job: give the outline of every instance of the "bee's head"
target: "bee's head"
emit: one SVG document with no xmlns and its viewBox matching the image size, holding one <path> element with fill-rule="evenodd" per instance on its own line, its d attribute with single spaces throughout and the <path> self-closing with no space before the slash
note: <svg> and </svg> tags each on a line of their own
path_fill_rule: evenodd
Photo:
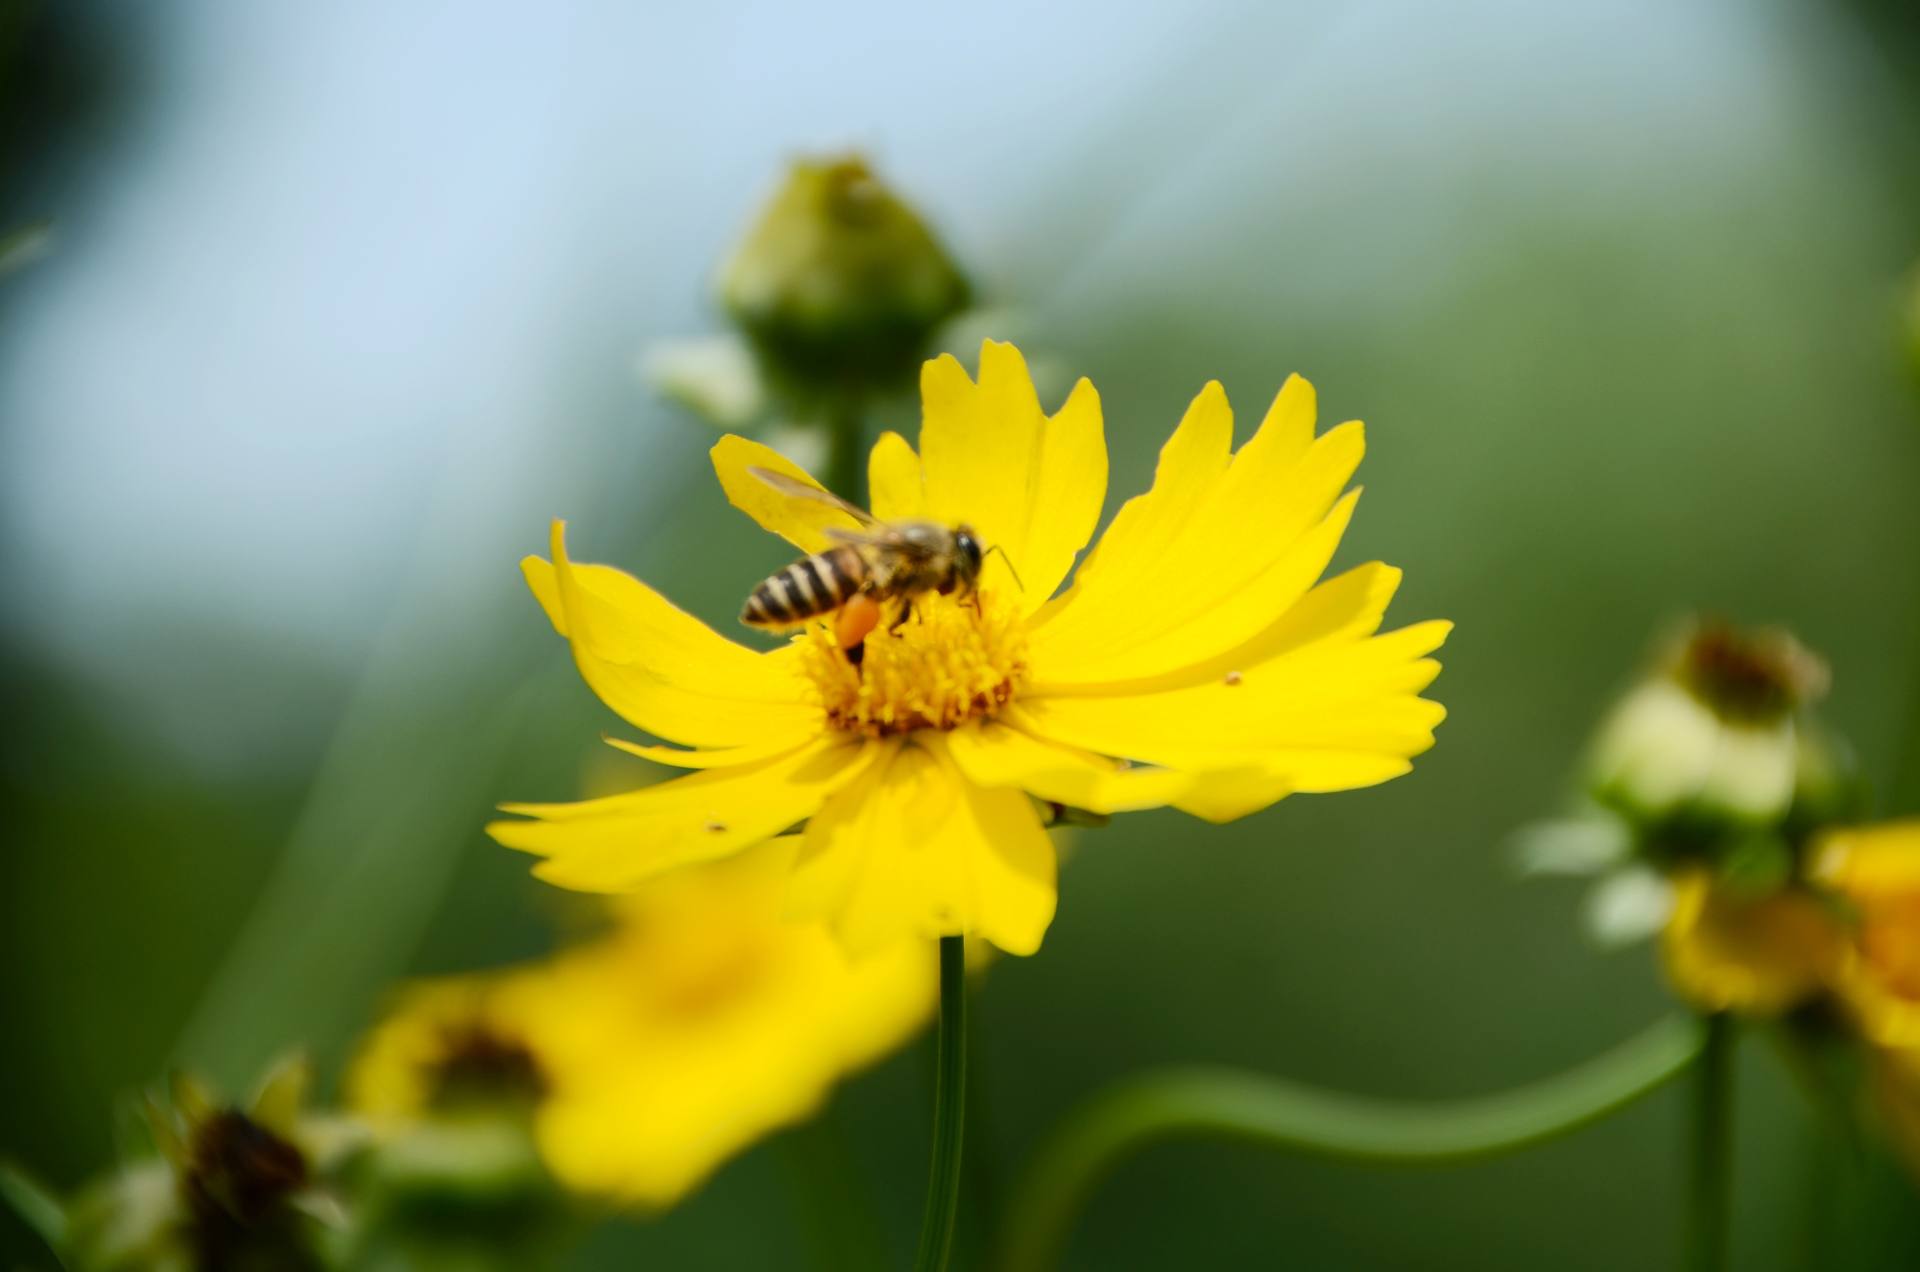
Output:
<svg viewBox="0 0 1920 1272">
<path fill-rule="evenodd" d="M 957 528 L 954 537 L 956 553 L 956 572 L 965 587 L 971 589 L 976 583 L 982 566 L 983 550 L 979 539 L 969 526 L 963 525 Z"/>
</svg>

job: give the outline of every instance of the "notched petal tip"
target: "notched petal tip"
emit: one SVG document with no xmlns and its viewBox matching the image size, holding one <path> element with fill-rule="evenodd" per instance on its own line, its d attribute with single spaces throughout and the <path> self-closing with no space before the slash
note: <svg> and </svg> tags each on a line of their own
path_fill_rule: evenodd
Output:
<svg viewBox="0 0 1920 1272">
<path fill-rule="evenodd" d="M 988 338 L 983 340 L 979 359 L 980 377 L 979 383 L 984 387 L 996 383 L 1005 382 L 1016 386 L 1024 385 L 1031 390 L 1032 383 L 1028 365 L 1022 353 L 1014 344 Z"/>
<path fill-rule="evenodd" d="M 1082 376 L 1075 381 L 1059 409 L 1050 418 L 1057 420 L 1063 417 L 1071 419 L 1085 412 L 1091 413 L 1093 428 L 1103 428 L 1101 400 L 1097 388 L 1088 377 Z M 1104 455 L 1104 436 L 1102 436 L 1102 452 Z"/>
<path fill-rule="evenodd" d="M 945 397 L 973 387 L 973 381 L 957 358 L 952 353 L 943 353 L 922 363 L 921 386 L 924 407 L 926 398 Z"/>
</svg>

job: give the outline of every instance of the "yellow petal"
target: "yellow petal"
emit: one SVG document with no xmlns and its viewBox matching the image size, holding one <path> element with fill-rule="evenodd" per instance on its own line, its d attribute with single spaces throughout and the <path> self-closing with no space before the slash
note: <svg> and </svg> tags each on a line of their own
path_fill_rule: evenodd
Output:
<svg viewBox="0 0 1920 1272">
<path fill-rule="evenodd" d="M 1285 773 L 1271 773 L 1253 769 L 1211 771 L 1193 775 L 1191 788 L 1173 803 L 1176 808 L 1212 823 L 1225 823 L 1264 809 L 1295 791 L 1292 777 Z M 1353 785 L 1367 785 L 1396 776 L 1411 767 L 1404 760 L 1396 764 L 1383 763 L 1384 768 L 1392 769 L 1372 778 L 1357 772 L 1353 775 Z"/>
<path fill-rule="evenodd" d="M 1071 570 L 1076 556 L 1090 539 L 1099 519 L 1106 493 L 1108 466 L 1100 401 L 1092 384 L 1084 378 L 1076 383 L 1063 406 L 1045 425 L 1026 542 L 1012 562 L 1026 588 L 1029 612 L 1054 595 Z"/>
<path fill-rule="evenodd" d="M 871 453 L 869 463 L 870 509 L 874 516 L 885 521 L 923 519 L 927 517 L 920 459 L 900 434 L 890 431 L 882 434 Z"/>
<path fill-rule="evenodd" d="M 661 765 L 689 769 L 706 769 L 743 766 L 765 760 L 794 749 L 789 741 L 777 746 L 754 745 L 717 749 L 685 749 L 677 747 L 642 744 L 611 736 L 603 736 L 602 740 L 617 750 Z"/>
<path fill-rule="evenodd" d="M 1152 491 L 1126 504 L 1065 595 L 1040 618 L 1033 653 L 1037 679 L 1054 684 L 1115 685 L 1164 676 L 1238 648 L 1272 625 L 1319 578 L 1344 532 L 1355 496 L 1339 497 L 1365 450 L 1362 426 L 1353 421 L 1309 442 L 1314 409 L 1311 385 L 1294 376 L 1282 390 L 1257 434 L 1229 458 L 1232 422 L 1224 391 L 1212 383 L 1198 396 L 1165 449 Z"/>
<path fill-rule="evenodd" d="M 1014 955 L 1035 952 L 1055 910 L 1055 852 L 1028 797 L 1016 789 L 982 789 L 962 777 L 933 734 L 912 742 L 896 743 L 888 756 L 830 800 L 809 823 L 790 893 L 794 914 L 824 919 L 850 950 L 861 954 L 912 936 L 975 935 Z"/>
<path fill-rule="evenodd" d="M 1855 944 L 1844 952 L 1833 975 L 1834 988 L 1861 1033 L 1876 1045 L 1908 1051 L 1920 1062 L 1920 989 L 1883 966 L 1885 951 L 1867 950 Z M 1901 916 L 1908 930 L 1899 935 L 1908 944 L 1920 939 L 1910 931 L 1916 915 Z"/>
<path fill-rule="evenodd" d="M 817 1113 L 838 1078 L 873 1062 L 899 1046 L 926 1020 L 937 982 L 926 944 L 900 945 L 852 963 L 820 925 L 779 923 L 778 911 L 762 921 L 756 909 L 754 927 L 717 948 L 710 960 L 748 961 L 743 985 L 718 985 L 689 1008 L 646 1004 L 647 962 L 633 956 L 599 957 L 600 966 L 569 975 L 585 982 L 576 988 L 552 979 L 529 986 L 550 996 L 541 1017 L 549 1020 L 562 1012 L 603 1022 L 550 1060 L 556 1088 L 536 1113 L 535 1130 L 543 1154 L 560 1181 L 577 1192 L 650 1208 L 671 1207 L 728 1160 L 771 1132 Z M 726 968 L 706 968 L 711 978 Z"/>
<path fill-rule="evenodd" d="M 966 779 L 985 787 L 1015 787 L 1052 802 L 1100 813 L 1114 813 L 1163 806 L 1185 795 L 1194 783 L 1191 776 L 1159 768 L 1132 768 L 1098 755 L 1041 741 L 1001 722 L 985 721 L 950 732 L 944 739 L 952 759 Z"/>
<path fill-rule="evenodd" d="M 1232 441 L 1232 416 L 1222 387 L 1211 381 L 1188 407 L 1176 430 L 1162 448 L 1150 492 L 1127 500 L 1080 567 L 1072 587 L 1037 616 L 1038 623 L 1056 619 L 1069 605 L 1076 605 L 1096 589 L 1096 581 L 1109 572 L 1136 573 L 1171 551 L 1224 474 Z"/>
<path fill-rule="evenodd" d="M 925 1021 L 935 997 L 937 977 L 929 944 L 913 941 L 853 963 L 823 926 L 786 922 L 782 910 L 795 847 L 777 840 L 717 863 L 665 875 L 609 907 L 615 922 L 605 935 L 515 972 L 492 994 L 490 1023 L 523 1042 L 535 1058 L 547 1088 L 534 1113 L 541 1152 L 562 1182 L 575 1191 L 653 1207 L 672 1205 L 732 1156 L 768 1133 L 816 1111 L 836 1080 L 894 1049 Z"/>
<path fill-rule="evenodd" d="M 1023 596 L 1023 610 L 1034 610 L 1054 592 L 1096 526 L 1105 492 L 1107 463 L 1098 398 L 1091 385 L 1081 380 L 1056 416 L 1044 416 L 1023 358 L 1013 346 L 987 340 L 983 345 L 977 385 L 949 354 L 926 363 L 922 374 L 923 418 L 921 445 L 928 516 L 947 524 L 970 524 L 989 548 L 999 548 L 1005 559 L 989 558 L 982 586 Z"/>
<path fill-rule="evenodd" d="M 1113 684 L 1091 684 L 1037 676 L 1027 687 L 1027 697 L 1136 695 L 1218 681 L 1293 652 L 1335 643 L 1350 644 L 1376 633 L 1403 575 L 1399 569 L 1372 561 L 1317 584 L 1262 631 L 1235 648 L 1162 674 Z"/>
<path fill-rule="evenodd" d="M 532 589 L 558 630 L 570 639 L 582 678 L 607 705 L 636 726 L 661 737 L 701 747 L 755 746 L 776 749 L 819 734 L 821 716 L 805 681 L 797 674 L 790 649 L 763 654 L 728 641 L 633 577 L 608 566 L 571 564 L 564 549 L 564 522 L 552 526 L 553 564 L 531 557 L 521 563 Z"/>
<path fill-rule="evenodd" d="M 1920 996 L 1920 818 L 1875 825 L 1843 828 L 1823 834 L 1814 852 L 1810 873 L 1816 882 L 1843 895 L 1854 919 L 1852 939 L 1835 979 L 1837 992 L 1862 1032 L 1877 1045 L 1905 1050 L 1920 1057 Z"/>
<path fill-rule="evenodd" d="M 712 448 L 711 455 L 715 470 L 731 504 L 751 517 L 765 529 L 784 538 L 805 553 L 817 553 L 832 544 L 827 529 L 855 530 L 860 527 L 856 519 L 829 503 L 812 501 L 778 491 L 752 472 L 755 467 L 777 472 L 817 489 L 823 489 L 805 470 L 764 444 L 729 433 Z M 848 492 L 832 492 L 844 499 Z"/>
<path fill-rule="evenodd" d="M 533 873 L 560 886 L 591 892 L 621 892 L 673 867 L 724 856 L 772 837 L 812 815 L 839 788 L 856 779 L 870 753 L 864 741 L 828 738 L 793 752 L 745 766 L 707 770 L 620 795 L 572 803 L 503 805 L 501 809 L 533 820 L 491 822 L 486 831 L 502 845 L 546 857 Z"/>
<path fill-rule="evenodd" d="M 1319 583 L 1270 626 L 1240 646 L 1162 676 L 1126 682 L 1125 692 L 1140 693 L 1181 687 L 1227 678 L 1231 673 L 1264 664 L 1280 656 L 1319 645 L 1355 642 L 1376 633 L 1403 575 L 1399 569 L 1372 561 Z M 1032 691 L 1040 697 L 1048 694 L 1093 695 L 1114 691 L 1112 686 L 1038 685 Z"/>
<path fill-rule="evenodd" d="M 1326 568 L 1349 523 L 1358 494 L 1355 490 L 1339 501 L 1322 521 L 1251 575 L 1223 583 L 1219 570 L 1208 572 L 1204 559 L 1197 563 L 1193 592 L 1213 596 L 1210 607 L 1190 610 L 1184 597 L 1172 603 L 1139 605 L 1140 617 L 1120 634 L 1090 626 L 1083 617 L 1097 617 L 1101 607 L 1090 603 L 1084 611 L 1070 605 L 1059 619 L 1038 629 L 1030 647 L 1034 680 L 1038 692 L 1130 688 L 1194 677 L 1191 668 L 1212 663 L 1258 638 L 1307 594 Z"/>
<path fill-rule="evenodd" d="M 1265 774 L 1277 793 L 1333 791 L 1373 784 L 1406 771 L 1408 759 L 1428 748 L 1445 709 L 1416 695 L 1438 675 L 1438 664 L 1423 656 L 1443 642 L 1450 625 L 1436 621 L 1357 641 L 1319 641 L 1197 685 L 1154 692 L 1024 698 L 1006 720 L 1046 740 L 1172 768 Z"/>
<path fill-rule="evenodd" d="M 1860 902 L 1920 894 L 1920 817 L 1865 827 L 1852 827 L 1830 831 L 1821 837 L 1810 871 L 1818 881 Z"/>
</svg>

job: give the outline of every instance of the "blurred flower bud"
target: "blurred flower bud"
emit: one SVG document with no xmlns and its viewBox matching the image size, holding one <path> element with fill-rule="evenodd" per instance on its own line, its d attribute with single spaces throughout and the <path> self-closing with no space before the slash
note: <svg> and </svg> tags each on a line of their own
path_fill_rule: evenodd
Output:
<svg viewBox="0 0 1920 1272">
<path fill-rule="evenodd" d="M 69 1267 L 94 1272 L 174 1268 L 316 1269 L 330 1265 L 344 1228 L 344 1212 L 320 1186 L 320 1177 L 344 1140 L 319 1128 L 309 1143 L 309 1126 L 298 1115 L 309 1077 L 305 1061 L 291 1058 L 273 1069 L 245 1108 L 222 1103 L 191 1075 L 176 1075 L 166 1099 L 148 1099 L 147 1122 L 161 1159 L 132 1163 L 84 1189 L 67 1210 L 63 1258 Z"/>
<path fill-rule="evenodd" d="M 847 157 L 797 163 L 721 271 L 719 285 L 723 305 L 749 338 L 769 380 L 798 398 L 849 397 L 908 384 L 935 329 L 967 305 L 969 284 L 918 215 L 877 180 L 861 158 Z"/>
<path fill-rule="evenodd" d="M 765 392 L 750 350 L 738 335 L 724 334 L 659 342 L 645 351 L 639 368 L 642 378 L 664 397 L 679 404 L 717 428 L 730 432 L 751 428 L 765 412 Z"/>
<path fill-rule="evenodd" d="M 1640 824 L 1687 817 L 1707 825 L 1774 826 L 1784 819 L 1796 795 L 1803 749 L 1798 727 L 1801 710 L 1825 690 L 1825 667 L 1783 630 L 1742 631 L 1721 624 L 1701 624 L 1677 644 L 1670 656 L 1624 698 L 1602 729 L 1589 772 L 1589 788 L 1595 797 Z"/>
<path fill-rule="evenodd" d="M 173 1173 L 165 1163 L 147 1162 L 119 1168 L 83 1188 L 68 1207 L 61 1253 L 62 1265 L 80 1272 L 144 1272 L 149 1269 L 195 1267 L 189 1225 Z"/>
</svg>

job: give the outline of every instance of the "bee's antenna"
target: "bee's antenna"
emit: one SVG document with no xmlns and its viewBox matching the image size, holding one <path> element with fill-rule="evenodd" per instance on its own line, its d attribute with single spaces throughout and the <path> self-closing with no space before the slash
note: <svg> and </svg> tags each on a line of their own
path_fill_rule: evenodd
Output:
<svg viewBox="0 0 1920 1272">
<path fill-rule="evenodd" d="M 1024 592 L 1025 586 L 1010 556 L 1001 544 L 996 543 L 987 549 L 983 555 L 991 555 L 996 552 L 1000 553 L 1007 564 L 1010 572 L 1013 576 L 1017 585 Z"/>
</svg>

